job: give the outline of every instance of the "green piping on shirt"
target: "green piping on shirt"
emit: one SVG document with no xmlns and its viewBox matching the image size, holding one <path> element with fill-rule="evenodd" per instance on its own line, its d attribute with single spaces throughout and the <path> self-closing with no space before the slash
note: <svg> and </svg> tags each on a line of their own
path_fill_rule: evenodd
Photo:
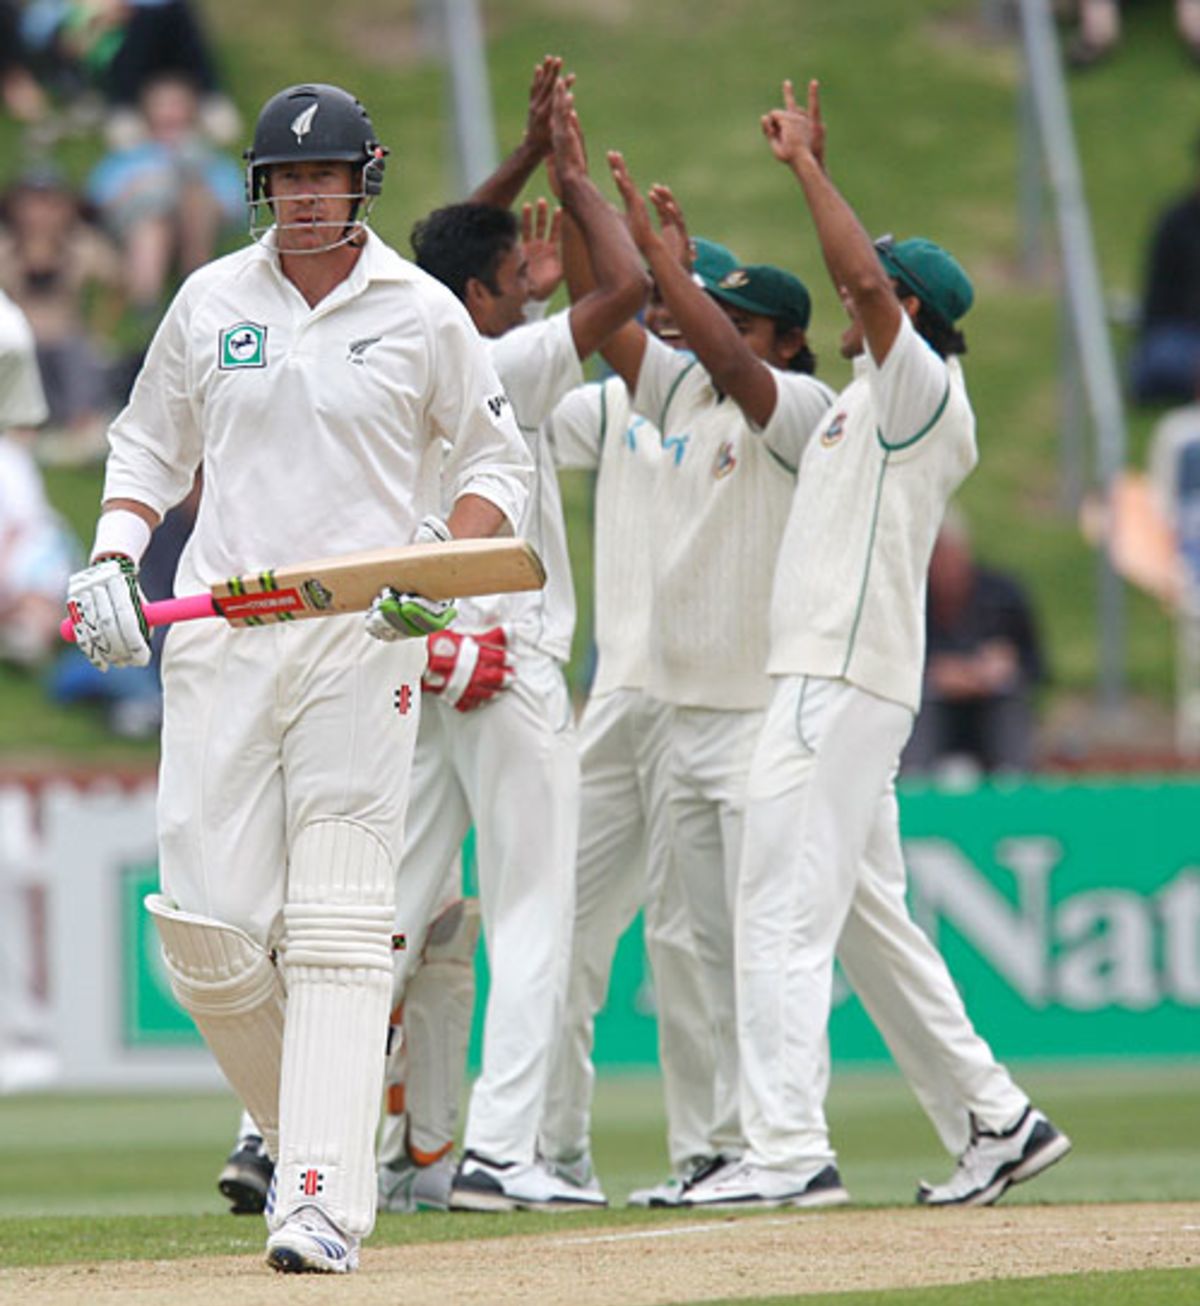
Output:
<svg viewBox="0 0 1200 1306">
<path fill-rule="evenodd" d="M 876 430 L 877 438 L 882 448 L 887 451 L 900 451 L 912 446 L 928 433 L 941 417 L 947 405 L 950 394 L 950 382 L 947 376 L 946 388 L 939 404 L 932 417 L 915 435 L 904 441 L 892 444 L 887 441 L 877 426 Z"/>
<path fill-rule="evenodd" d="M 871 525 L 865 562 L 855 614 L 849 638 L 845 659 L 840 674 L 843 679 L 847 675 L 865 602 L 875 539 L 879 518 L 884 478 L 888 467 L 889 453 L 885 452 L 880 469 L 872 515 Z"/>
<path fill-rule="evenodd" d="M 666 431 L 666 416 L 670 405 L 673 400 L 678 389 L 683 380 L 698 363 L 698 359 L 693 358 L 691 362 L 680 372 L 673 382 L 665 399 L 658 425 L 659 431 L 665 435 Z"/>
</svg>

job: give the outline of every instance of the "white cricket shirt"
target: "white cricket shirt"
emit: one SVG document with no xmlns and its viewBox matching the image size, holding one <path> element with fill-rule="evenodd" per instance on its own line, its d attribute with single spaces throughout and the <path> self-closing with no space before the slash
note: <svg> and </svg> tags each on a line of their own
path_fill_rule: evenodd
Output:
<svg viewBox="0 0 1200 1306">
<path fill-rule="evenodd" d="M 273 247 L 261 243 L 215 261 L 190 276 L 166 312 L 126 408 L 112 423 L 104 497 L 132 497 L 163 513 L 187 493 L 197 464 L 204 463 L 204 489 L 195 528 L 182 557 L 176 586 L 181 594 L 234 575 L 327 555 L 407 544 L 423 514 L 440 512 L 443 478 L 451 500 L 472 492 L 495 503 L 515 525 L 522 519 L 531 473 L 528 455 L 470 317 L 453 294 L 370 233 L 349 277 L 313 308 L 282 273 Z"/>
<path fill-rule="evenodd" d="M 649 680 L 649 667 L 656 476 L 663 454 L 660 433 L 648 420 L 632 411 L 628 390 L 620 376 L 578 387 L 560 400 L 546 426 L 559 467 L 597 469 L 594 508 L 594 566 L 593 613 L 597 663 L 590 694 L 597 696 L 620 689 L 644 689 Z"/>
<path fill-rule="evenodd" d="M 513 328 L 500 337 L 485 340 L 489 356 L 504 387 L 533 462 L 533 482 L 524 514 L 517 525 L 517 533 L 534 545 L 545 565 L 548 580 L 542 590 L 460 601 L 456 629 L 477 631 L 503 624 L 510 642 L 537 649 L 562 663 L 569 659 L 576 609 L 561 498 L 552 449 L 541 428 L 560 398 L 583 381 L 582 368 L 570 326 L 569 310 Z"/>
<path fill-rule="evenodd" d="M 720 395 L 699 361 L 648 336 L 633 406 L 662 431 L 663 451 L 655 487 L 655 561 L 649 693 L 676 705 L 731 710 L 765 708 L 771 691 L 767 674 L 768 610 L 775 559 L 792 500 L 796 470 L 810 434 L 827 409 L 834 392 L 811 376 L 774 370 L 779 399 L 767 427 L 756 431 L 733 399 Z"/>
<path fill-rule="evenodd" d="M 907 316 L 882 368 L 867 354 L 856 360 L 854 380 L 837 398 L 804 453 L 778 562 L 771 605 L 770 673 L 842 678 L 870 692 L 918 710 L 924 658 L 925 594 L 928 564 L 947 501 L 977 461 L 974 418 L 957 358 L 941 359 L 918 334 Z"/>
<path fill-rule="evenodd" d="M 16 428 L 38 426 L 46 420 L 48 413 L 36 359 L 34 336 L 22 310 L 0 290 L 0 432 Z"/>
</svg>

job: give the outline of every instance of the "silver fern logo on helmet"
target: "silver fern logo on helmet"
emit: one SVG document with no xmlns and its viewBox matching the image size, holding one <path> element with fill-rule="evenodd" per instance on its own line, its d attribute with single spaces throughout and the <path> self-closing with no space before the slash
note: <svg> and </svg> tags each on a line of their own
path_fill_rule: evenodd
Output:
<svg viewBox="0 0 1200 1306">
<path fill-rule="evenodd" d="M 319 107 L 319 102 L 315 102 L 297 115 L 290 125 L 290 129 L 295 136 L 297 144 L 301 143 L 303 139 L 311 130 L 313 122 Z"/>
</svg>

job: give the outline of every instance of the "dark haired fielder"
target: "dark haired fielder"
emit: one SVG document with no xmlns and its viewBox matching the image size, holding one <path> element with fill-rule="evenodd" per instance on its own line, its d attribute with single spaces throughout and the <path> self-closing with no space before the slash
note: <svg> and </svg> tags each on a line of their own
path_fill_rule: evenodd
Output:
<svg viewBox="0 0 1200 1306">
<path fill-rule="evenodd" d="M 826 1034 L 835 953 L 948 1147 L 962 1155 L 947 1183 L 920 1186 L 917 1200 L 928 1205 L 987 1204 L 1065 1155 L 1071 1144 L 1028 1100 L 971 1025 L 943 960 L 907 912 L 894 777 L 918 704 L 923 658 L 925 574 L 947 500 L 976 463 L 975 424 L 957 357 L 966 348 L 956 324 L 972 303 L 971 283 L 951 256 L 926 239 L 874 246 L 823 167 L 823 132 L 815 81 L 804 112 L 784 83 L 784 106 L 763 117 L 763 128 L 775 157 L 793 170 L 801 185 L 834 283 L 850 316 L 841 351 L 855 360 L 855 375 L 806 445 L 778 561 L 772 598 L 769 667 L 776 686 L 750 770 L 744 846 L 737 895 L 737 980 L 742 1122 L 749 1148 L 740 1164 L 690 1188 L 684 1203 L 697 1206 L 828 1205 L 846 1201 L 823 1113 Z"/>
<path fill-rule="evenodd" d="M 364 224 L 382 182 L 384 150 L 362 105 L 339 87 L 319 84 L 289 87 L 268 101 L 258 118 L 247 174 L 256 243 L 193 273 L 166 312 L 128 405 L 111 426 L 103 506 L 90 566 L 70 580 L 69 604 L 79 646 L 97 666 L 145 664 L 150 652 L 136 579 L 137 562 L 162 515 L 185 495 L 203 464 L 205 485 L 196 526 L 178 567 L 182 594 L 292 558 L 378 548 L 430 537 L 422 518 L 440 510 L 443 473 L 453 510 L 432 534 L 487 535 L 522 518 L 530 460 L 467 312 L 447 290 L 382 243 Z M 344 616 L 247 630 L 207 621 L 175 626 L 166 638 L 159 828 L 162 893 L 149 898 L 175 994 L 194 1019 L 278 1163 L 268 1206 L 268 1262 L 280 1271 L 353 1270 L 375 1214 L 374 1146 L 391 991 L 395 874 L 401 851 L 426 647 L 420 637 L 389 644 L 367 637 L 361 618 Z M 387 592 L 367 620 L 416 637 L 446 624 L 454 609 Z"/>
</svg>

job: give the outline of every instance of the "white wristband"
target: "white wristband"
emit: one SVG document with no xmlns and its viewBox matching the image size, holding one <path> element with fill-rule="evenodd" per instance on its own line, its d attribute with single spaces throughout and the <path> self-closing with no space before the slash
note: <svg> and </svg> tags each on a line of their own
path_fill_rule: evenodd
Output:
<svg viewBox="0 0 1200 1306">
<path fill-rule="evenodd" d="M 125 508 L 113 508 L 103 512 L 98 522 L 91 558 L 109 554 L 119 554 L 127 556 L 137 565 L 149 544 L 152 532 L 147 522 L 137 513 Z"/>
</svg>

